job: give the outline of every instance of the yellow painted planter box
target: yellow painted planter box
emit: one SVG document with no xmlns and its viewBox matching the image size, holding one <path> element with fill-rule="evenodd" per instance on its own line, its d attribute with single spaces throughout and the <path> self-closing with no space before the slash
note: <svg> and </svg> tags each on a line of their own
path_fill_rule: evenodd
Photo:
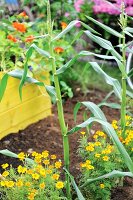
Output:
<svg viewBox="0 0 133 200">
<path fill-rule="evenodd" d="M 50 98 L 45 89 L 45 88 L 37 86 L 38 85 L 30 84 L 26 83 L 23 89 L 22 102 L 20 99 L 19 95 L 18 88 L 20 81 L 14 78 L 10 77 L 8 81 L 7 87 L 3 98 L 1 102 L 0 103 L 0 139 L 1 139 L 5 136 L 11 133 L 15 133 L 26 128 L 27 126 L 40 120 L 50 115 L 51 115 L 51 102 Z M 43 72 L 38 75 L 39 80 L 44 82 L 46 85 L 50 85 L 49 77 L 49 73 L 47 72 Z M 2 75 L 2 73 L 0 73 L 0 78 Z"/>
</svg>

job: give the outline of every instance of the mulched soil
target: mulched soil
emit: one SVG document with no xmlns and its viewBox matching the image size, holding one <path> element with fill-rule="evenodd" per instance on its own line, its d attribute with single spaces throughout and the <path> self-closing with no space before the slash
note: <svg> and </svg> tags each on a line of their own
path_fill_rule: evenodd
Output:
<svg viewBox="0 0 133 200">
<path fill-rule="evenodd" d="M 19 131 L 19 133 L 13 133 L 7 136 L 0 141 L 0 149 L 7 149 L 16 153 L 23 151 L 25 152 L 34 151 L 40 152 L 44 150 L 49 150 L 51 154 L 58 154 L 58 159 L 63 159 L 63 148 L 61 135 L 57 115 L 57 110 L 55 104 L 52 109 L 53 111 L 53 115 L 46 118 L 32 125 L 28 126 L 25 130 Z M 90 90 L 87 95 L 84 96 L 80 91 L 80 88 L 77 88 L 75 92 L 74 98 L 64 101 L 64 109 L 66 122 L 69 126 L 69 129 L 73 127 L 75 123 L 73 119 L 73 109 L 76 103 L 80 101 L 90 101 L 98 103 L 105 97 L 105 93 L 98 90 Z M 77 179 L 79 172 L 79 165 L 81 161 L 77 154 L 78 145 L 78 141 L 80 137 L 79 131 L 71 135 L 70 136 L 70 151 L 71 165 L 70 170 L 72 174 Z M 125 187 L 120 187 L 112 191 L 112 200 L 133 200 L 133 181 L 129 178 L 125 180 Z M 108 108 L 104 106 L 103 110 L 107 118 L 110 123 L 114 118 L 119 120 L 119 114 L 118 110 Z M 10 163 L 14 166 L 18 166 L 18 160 L 14 159 L 0 155 L 0 165 L 6 162 Z M 83 120 L 83 114 L 84 108 L 81 108 L 78 114 L 77 123 L 81 123 Z M 99 129 L 99 126 L 95 125 L 94 124 L 93 129 L 95 130 Z M 115 97 L 111 97 L 110 102 L 116 101 Z"/>
</svg>

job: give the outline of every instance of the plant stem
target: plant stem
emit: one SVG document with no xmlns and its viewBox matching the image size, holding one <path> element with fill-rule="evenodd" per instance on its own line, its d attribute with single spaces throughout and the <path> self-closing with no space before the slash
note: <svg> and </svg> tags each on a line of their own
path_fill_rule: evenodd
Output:
<svg viewBox="0 0 133 200">
<path fill-rule="evenodd" d="M 59 82 L 58 75 L 56 73 L 56 65 L 54 53 L 53 49 L 52 34 L 53 30 L 51 18 L 50 5 L 48 2 L 48 9 L 47 14 L 48 12 L 48 18 L 47 22 L 49 38 L 49 49 L 51 57 L 52 72 L 54 77 L 54 81 L 56 93 L 57 108 L 58 112 L 58 117 L 60 126 L 63 139 L 63 143 L 64 157 L 64 163 L 65 167 L 69 172 L 69 139 L 67 135 L 67 127 L 65 123 L 63 107 L 62 102 L 61 92 Z M 70 186 L 70 184 L 69 177 L 67 173 L 65 173 L 66 188 L 67 198 L 70 199 L 71 199 Z"/>
<path fill-rule="evenodd" d="M 125 115 L 126 117 L 126 79 L 125 74 L 122 74 L 122 96 L 121 111 L 121 125 L 123 132 L 124 132 L 126 124 Z M 123 63 L 124 71 L 126 71 L 126 52 L 125 48 L 126 44 L 125 39 L 125 35 L 124 30 L 127 24 L 126 14 L 125 16 L 124 11 L 124 6 L 123 4 L 121 18 L 122 31 L 123 35 L 122 44 L 123 44 L 122 49 L 122 53 L 123 61 L 122 61 Z"/>
</svg>

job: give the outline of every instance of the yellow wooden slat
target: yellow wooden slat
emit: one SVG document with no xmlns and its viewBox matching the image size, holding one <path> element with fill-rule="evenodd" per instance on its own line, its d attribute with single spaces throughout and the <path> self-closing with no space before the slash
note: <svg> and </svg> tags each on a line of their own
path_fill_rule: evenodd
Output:
<svg viewBox="0 0 133 200">
<path fill-rule="evenodd" d="M 15 126 L 25 120 L 31 118 L 39 113 L 51 108 L 51 103 L 49 98 L 42 95 L 41 96 L 34 98 L 29 101 L 27 101 L 19 105 L 8 111 L 1 114 L 0 115 L 0 133 L 1 133 L 7 129 L 8 129 Z"/>
<path fill-rule="evenodd" d="M 16 133 L 19 131 L 17 130 L 22 130 L 26 128 L 28 125 L 36 122 L 46 117 L 51 115 L 51 109 L 47 109 L 49 110 L 46 110 L 40 113 L 35 116 L 24 121 L 15 126 L 12 127 L 7 130 L 4 131 L 0 133 L 0 140 L 4 137 L 8 135 L 10 133 Z"/>
</svg>

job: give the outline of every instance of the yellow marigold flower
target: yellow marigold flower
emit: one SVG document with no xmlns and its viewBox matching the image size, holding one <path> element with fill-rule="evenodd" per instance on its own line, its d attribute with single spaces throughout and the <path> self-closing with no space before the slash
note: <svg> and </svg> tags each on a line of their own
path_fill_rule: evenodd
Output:
<svg viewBox="0 0 133 200">
<path fill-rule="evenodd" d="M 42 161 L 40 157 L 35 157 L 34 161 L 39 164 L 40 162 L 41 164 L 41 160 Z"/>
<path fill-rule="evenodd" d="M 62 163 L 61 161 L 60 161 L 56 161 L 55 164 L 55 168 L 59 169 L 60 167 L 61 169 Z"/>
<path fill-rule="evenodd" d="M 45 183 L 44 182 L 42 183 L 38 186 L 42 189 L 46 188 L 45 187 Z"/>
<path fill-rule="evenodd" d="M 43 151 L 42 154 L 43 158 L 47 158 L 49 156 L 49 152 L 47 151 Z"/>
<path fill-rule="evenodd" d="M 97 158 L 98 158 L 102 155 L 97 153 L 96 153 L 95 156 Z"/>
<path fill-rule="evenodd" d="M 0 184 L 2 187 L 6 186 L 6 182 L 8 181 L 1 181 Z"/>
<path fill-rule="evenodd" d="M 86 167 L 88 170 L 93 170 L 94 168 L 94 166 L 87 164 Z"/>
<path fill-rule="evenodd" d="M 89 145 L 90 146 L 86 146 L 86 150 L 88 151 L 92 151 L 90 152 L 94 151 L 94 147 Z"/>
<path fill-rule="evenodd" d="M 22 180 L 18 180 L 16 183 L 17 188 L 18 187 L 22 187 L 23 185 L 23 181 Z"/>
<path fill-rule="evenodd" d="M 30 187 L 31 185 L 31 183 L 30 182 L 26 182 L 25 185 L 25 186 Z"/>
<path fill-rule="evenodd" d="M 18 158 L 22 161 L 25 159 L 25 155 L 24 152 L 22 152 L 18 154 Z"/>
<path fill-rule="evenodd" d="M 46 177 L 46 170 L 45 169 L 41 169 L 40 171 L 40 175 L 44 177 Z"/>
<path fill-rule="evenodd" d="M 98 137 L 98 135 L 94 134 L 93 137 L 95 139 L 99 138 Z"/>
<path fill-rule="evenodd" d="M 58 189 L 62 189 L 64 187 L 64 183 L 62 181 L 58 181 L 56 184 L 56 188 Z"/>
<path fill-rule="evenodd" d="M 48 169 L 46 171 L 47 174 L 52 174 L 52 170 Z"/>
<path fill-rule="evenodd" d="M 4 171 L 2 174 L 3 177 L 7 177 L 9 174 L 9 172 L 8 171 Z"/>
<path fill-rule="evenodd" d="M 6 169 L 9 165 L 10 164 L 6 163 L 1 165 L 3 169 Z"/>
<path fill-rule="evenodd" d="M 28 169 L 27 172 L 27 174 L 31 175 L 33 172 L 33 170 L 32 169 Z"/>
<path fill-rule="evenodd" d="M 110 160 L 109 159 L 109 157 L 107 156 L 103 156 L 103 160 L 106 161 Z"/>
<path fill-rule="evenodd" d="M 87 164 L 91 164 L 91 161 L 90 160 L 86 160 L 85 164 L 86 163 Z"/>
<path fill-rule="evenodd" d="M 55 167 L 53 165 L 49 165 L 49 169 L 53 169 Z"/>
<path fill-rule="evenodd" d="M 51 155 L 51 159 L 54 160 L 57 158 L 56 155 Z"/>
<path fill-rule="evenodd" d="M 31 192 L 28 196 L 28 199 L 30 200 L 34 200 L 35 196 L 35 193 Z"/>
<path fill-rule="evenodd" d="M 101 146 L 101 142 L 97 141 L 96 143 L 95 141 L 95 146 Z"/>
<path fill-rule="evenodd" d="M 35 155 L 36 157 L 38 153 L 34 151 L 32 153 L 33 158 Z"/>
<path fill-rule="evenodd" d="M 100 188 L 103 189 L 105 188 L 105 185 L 104 184 L 100 184 Z"/>
<path fill-rule="evenodd" d="M 50 161 L 49 160 L 45 160 L 42 162 L 46 165 L 49 165 L 50 163 Z"/>
<path fill-rule="evenodd" d="M 117 121 L 115 120 L 112 121 L 112 126 L 115 130 L 118 129 Z"/>
<path fill-rule="evenodd" d="M 85 135 L 87 133 L 83 131 L 79 133 L 83 134 L 81 135 Z"/>
<path fill-rule="evenodd" d="M 126 120 L 131 120 L 133 118 L 131 116 L 127 115 L 125 117 Z"/>
<path fill-rule="evenodd" d="M 32 178 L 36 180 L 38 180 L 40 176 L 38 175 L 40 174 L 35 173 L 33 175 L 32 173 Z"/>
<path fill-rule="evenodd" d="M 14 186 L 14 182 L 12 181 L 6 181 L 6 187 L 9 187 L 10 188 Z"/>
<path fill-rule="evenodd" d="M 52 179 L 57 180 L 59 179 L 59 174 L 53 174 L 52 177 Z"/>
<path fill-rule="evenodd" d="M 63 22 L 61 22 L 61 25 L 63 31 L 67 26 L 67 23 Z"/>
<path fill-rule="evenodd" d="M 18 173 L 22 173 L 23 174 L 27 172 L 27 168 L 26 167 L 22 167 L 20 164 L 17 169 Z"/>
<path fill-rule="evenodd" d="M 102 137 L 106 137 L 105 133 L 101 131 L 96 131 L 96 133 L 97 135 Z"/>
<path fill-rule="evenodd" d="M 83 168 L 87 167 L 86 166 L 86 163 L 82 163 L 79 165 Z"/>
</svg>

